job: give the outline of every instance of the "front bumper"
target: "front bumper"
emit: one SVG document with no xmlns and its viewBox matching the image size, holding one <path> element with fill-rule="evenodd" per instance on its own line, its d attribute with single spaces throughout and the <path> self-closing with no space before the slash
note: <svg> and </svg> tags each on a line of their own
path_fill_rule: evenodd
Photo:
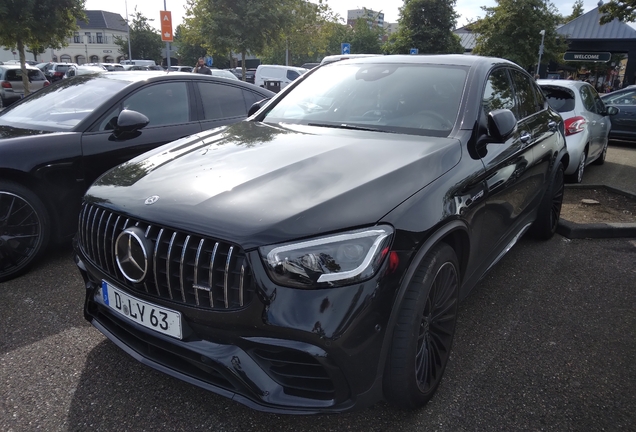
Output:
<svg viewBox="0 0 636 432">
<path fill-rule="evenodd" d="M 143 327 L 113 312 L 102 300 L 101 280 L 111 281 L 109 276 L 96 267 L 76 247 L 76 261 L 85 282 L 86 298 L 84 311 L 86 319 L 118 346 L 142 363 L 175 377 L 259 410 L 270 412 L 300 414 L 323 412 L 341 412 L 370 405 L 382 397 L 382 351 L 394 296 L 399 284 L 399 270 L 389 273 L 387 262 L 374 278 L 354 286 L 320 290 L 301 290 L 276 286 L 267 278 L 263 268 L 255 263 L 252 267 L 258 284 L 257 293 L 243 309 L 232 311 L 212 311 L 172 302 L 138 292 L 130 292 L 138 298 L 182 313 L 183 339 L 179 340 Z M 253 252 L 249 259 L 258 258 L 257 252 Z"/>
</svg>

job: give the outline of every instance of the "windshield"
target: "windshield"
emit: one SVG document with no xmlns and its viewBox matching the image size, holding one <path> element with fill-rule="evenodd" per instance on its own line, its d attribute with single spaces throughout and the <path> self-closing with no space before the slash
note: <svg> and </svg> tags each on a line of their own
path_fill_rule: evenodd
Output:
<svg viewBox="0 0 636 432">
<path fill-rule="evenodd" d="M 448 136 L 456 120 L 467 74 L 467 68 L 454 66 L 422 64 L 346 64 L 336 63 L 318 69 L 289 93 L 266 114 L 264 121 L 274 123 L 291 123 L 333 127 L 359 128 L 389 132 L 437 136 Z"/>
<path fill-rule="evenodd" d="M 5 111 L 0 114 L 0 124 L 25 128 L 30 128 L 51 131 L 67 131 L 73 128 L 103 103 L 129 84 L 130 82 L 86 75 L 64 80 L 56 84 L 34 93 L 21 103 Z"/>
</svg>

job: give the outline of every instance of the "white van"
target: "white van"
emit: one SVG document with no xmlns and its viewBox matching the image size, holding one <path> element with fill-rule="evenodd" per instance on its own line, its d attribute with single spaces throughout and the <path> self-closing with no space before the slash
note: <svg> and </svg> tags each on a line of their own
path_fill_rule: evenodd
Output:
<svg viewBox="0 0 636 432">
<path fill-rule="evenodd" d="M 265 87 L 265 81 L 280 81 L 280 89 L 282 89 L 308 70 L 306 69 L 292 66 L 276 65 L 259 65 L 256 70 L 254 83 L 258 86 Z"/>
<path fill-rule="evenodd" d="M 156 64 L 154 60 L 136 60 L 132 59 L 134 60 L 123 60 L 119 63 L 122 65 L 128 65 L 147 66 L 155 66 Z"/>
</svg>

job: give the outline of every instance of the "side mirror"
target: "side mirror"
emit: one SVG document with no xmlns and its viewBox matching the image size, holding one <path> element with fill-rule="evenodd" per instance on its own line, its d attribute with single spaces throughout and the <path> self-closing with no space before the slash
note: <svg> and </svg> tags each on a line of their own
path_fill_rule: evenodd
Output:
<svg viewBox="0 0 636 432">
<path fill-rule="evenodd" d="M 117 119 L 113 135 L 116 139 L 124 139 L 133 138 L 141 134 L 138 131 L 149 124 L 149 119 L 143 114 L 136 111 L 123 109 L 117 118 Z"/>
<path fill-rule="evenodd" d="M 499 109 L 491 111 L 488 115 L 488 132 L 493 141 L 501 143 L 505 142 L 517 129 L 517 120 L 514 114 L 508 109 Z"/>
<path fill-rule="evenodd" d="M 270 99 L 271 98 L 267 98 L 256 102 L 252 105 L 248 111 L 248 117 L 250 117 L 263 107 Z"/>
<path fill-rule="evenodd" d="M 607 106 L 606 108 L 605 115 L 613 116 L 619 113 L 620 112 L 618 108 L 614 106 Z"/>
</svg>

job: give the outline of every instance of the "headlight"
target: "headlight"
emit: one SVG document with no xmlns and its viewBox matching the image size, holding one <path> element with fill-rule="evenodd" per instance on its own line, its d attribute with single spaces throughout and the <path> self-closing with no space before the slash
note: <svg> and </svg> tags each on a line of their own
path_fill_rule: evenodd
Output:
<svg viewBox="0 0 636 432">
<path fill-rule="evenodd" d="M 379 268 L 388 252 L 388 248 L 393 232 L 393 228 L 385 225 L 289 244 L 261 247 L 260 252 L 269 275 L 275 283 L 285 286 L 304 288 L 317 288 L 352 284 L 372 277 Z"/>
</svg>

